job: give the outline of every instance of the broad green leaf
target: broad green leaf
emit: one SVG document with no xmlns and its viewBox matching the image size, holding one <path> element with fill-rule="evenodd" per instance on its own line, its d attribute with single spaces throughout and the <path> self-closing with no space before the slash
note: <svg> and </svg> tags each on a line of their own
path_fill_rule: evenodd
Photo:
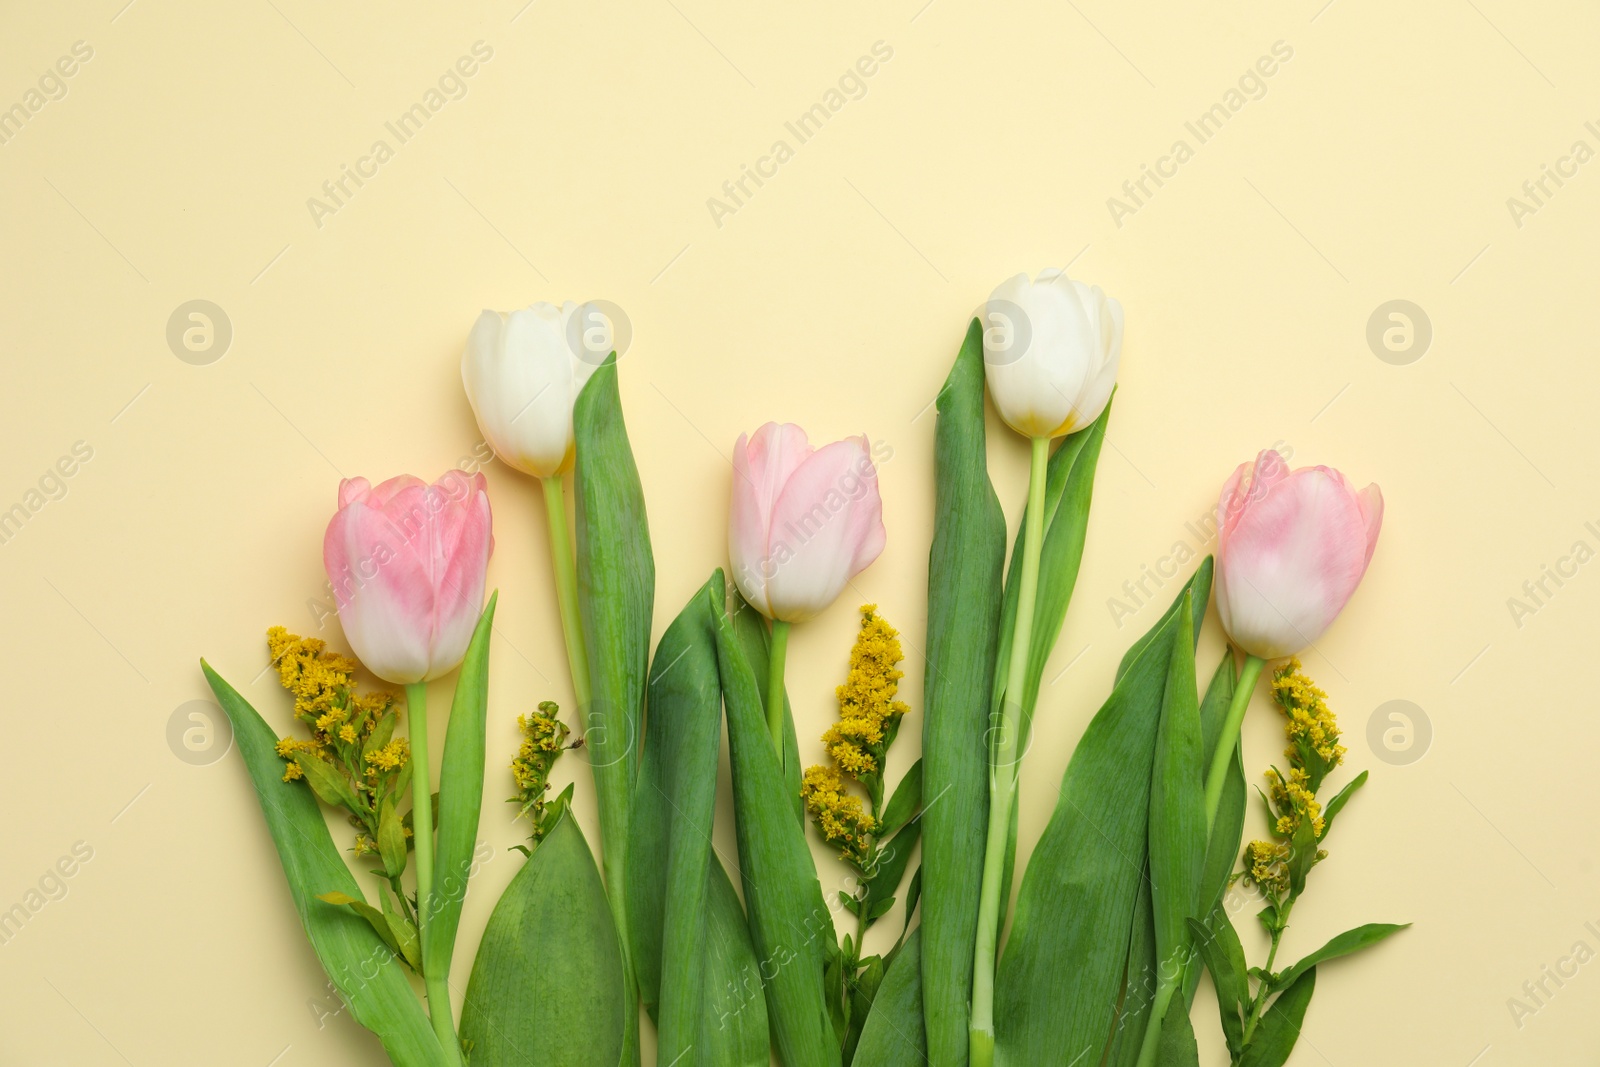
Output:
<svg viewBox="0 0 1600 1067">
<path fill-rule="evenodd" d="M 725 608 L 721 571 L 715 573 L 707 600 L 716 623 L 717 657 L 727 719 L 740 868 L 753 943 L 763 966 L 768 1013 L 774 1043 L 786 1067 L 839 1067 L 840 1046 L 823 988 L 824 956 L 834 944 L 832 917 L 824 900 L 802 826 L 796 822 L 778 756 L 763 719 L 759 688 Z"/>
<path fill-rule="evenodd" d="M 569 812 L 559 820 L 512 880 L 490 915 L 468 985 L 459 1030 L 473 1067 L 617 1067 L 624 1050 L 626 1003 L 623 958 L 599 873 L 580 829 Z"/>
<path fill-rule="evenodd" d="M 709 582 L 696 591 L 659 642 L 648 683 L 649 722 L 635 800 L 628 871 L 629 912 L 636 972 L 647 1008 L 658 1023 L 658 1060 L 664 1063 L 766 1065 L 769 1055 L 763 1003 L 737 1007 L 751 1016 L 730 1027 L 731 1009 L 716 1007 L 726 988 L 758 970 L 743 914 L 728 882 L 711 846 L 722 719 L 721 692 L 709 596 L 721 594 L 720 583 Z"/>
<path fill-rule="evenodd" d="M 771 1060 L 771 1041 L 759 967 L 741 903 L 720 859 L 713 858 L 708 877 L 708 919 L 701 978 L 705 986 L 705 1002 L 702 1010 L 700 1048 L 708 1051 L 705 1059 L 698 1062 L 719 1067 L 767 1067 Z M 679 1067 L 693 1067 L 687 1060 Z"/>
<path fill-rule="evenodd" d="M 1185 963 L 1189 940 L 1187 921 L 1196 915 L 1206 844 L 1199 699 L 1195 684 L 1192 594 L 1187 594 L 1178 610 L 1167 670 L 1151 780 L 1149 828 L 1149 867 L 1156 946 L 1163 974 Z"/>
<path fill-rule="evenodd" d="M 1323 833 L 1319 841 L 1325 840 L 1335 818 L 1357 790 L 1365 784 L 1369 775 L 1368 771 L 1364 770 L 1327 803 L 1323 810 L 1324 828 Z"/>
<path fill-rule="evenodd" d="M 968 1013 L 988 806 L 986 739 L 996 658 L 1006 537 L 1004 514 L 987 473 L 982 326 L 975 318 L 936 402 L 934 523 L 929 565 L 923 720 L 923 852 L 921 950 L 923 995 L 927 1018 L 927 1058 L 933 1067 L 966 1067 L 968 1050 Z"/>
<path fill-rule="evenodd" d="M 1298 1039 L 1306 1011 L 1315 988 L 1315 967 L 1306 971 L 1269 1006 L 1252 1036 L 1251 1042 L 1238 1061 L 1238 1067 L 1281 1067 L 1286 1062 Z"/>
<path fill-rule="evenodd" d="M 1190 919 L 1190 927 L 1198 953 L 1212 979 L 1218 1002 L 1222 1028 L 1231 1056 L 1237 1056 L 1242 1044 L 1243 1017 L 1250 999 L 1246 962 L 1242 946 L 1224 908 L 1219 904 L 1204 924 Z"/>
<path fill-rule="evenodd" d="M 629 843 L 629 823 L 643 727 L 643 705 L 650 648 L 655 573 L 643 492 L 625 426 L 619 392 L 615 352 L 593 373 L 576 400 L 573 417 L 576 459 L 574 480 L 577 580 L 581 627 L 588 657 L 592 703 L 577 715 L 595 782 L 601 829 L 601 851 L 616 926 L 627 939 L 625 859 Z M 628 1066 L 639 1062 L 636 990 L 625 948 L 624 967 L 629 1000 L 627 1045 L 623 1060 Z"/>
<path fill-rule="evenodd" d="M 1406 928 L 1411 924 L 1396 924 L 1375 923 L 1364 925 L 1339 934 L 1324 945 L 1282 972 L 1274 986 L 1285 989 L 1295 982 L 1301 974 L 1322 963 L 1354 952 L 1377 943 Z"/>
<path fill-rule="evenodd" d="M 926 1040 L 922 1004 L 924 974 L 922 941 L 923 927 L 919 925 L 905 941 L 903 947 L 888 965 L 864 1023 L 852 1063 L 861 1067 L 924 1067 L 932 1062 Z"/>
<path fill-rule="evenodd" d="M 1187 1005 L 1182 998 L 1174 997 L 1170 1003 L 1162 1023 L 1156 1057 L 1157 1067 L 1199 1067 L 1199 1052 Z"/>
<path fill-rule="evenodd" d="M 769 624 L 760 613 L 745 602 L 736 588 L 729 588 L 729 612 L 742 648 L 754 676 L 759 681 L 757 688 L 765 715 L 769 661 L 770 635 Z M 803 827 L 805 818 L 801 787 L 803 774 L 791 704 L 784 689 L 784 748 L 783 775 L 794 809 L 796 819 Z"/>
<path fill-rule="evenodd" d="M 357 1022 L 378 1035 L 391 1061 L 398 1067 L 442 1067 L 447 1062 L 400 960 L 366 921 L 352 911 L 316 900 L 317 892 L 338 892 L 351 899 L 364 902 L 360 888 L 335 847 L 315 798 L 309 790 L 281 780 L 283 763 L 274 750 L 278 737 L 247 701 L 202 660 L 201 669 L 229 720 L 281 862 L 297 913 L 320 963 Z"/>
<path fill-rule="evenodd" d="M 899 782 L 884 809 L 880 825 L 877 829 L 877 837 L 891 836 L 908 823 L 910 819 L 920 811 L 922 803 L 922 760 L 918 759 L 908 770 Z"/>
<path fill-rule="evenodd" d="M 1135 898 L 1135 909 L 1130 931 L 1124 980 L 1114 1029 L 1103 1067 L 1134 1067 L 1138 1060 L 1157 984 L 1157 961 L 1148 866 L 1147 860 L 1142 871 L 1141 884 Z"/>
<path fill-rule="evenodd" d="M 442 757 L 436 819 L 433 915 L 425 919 L 426 954 L 430 968 L 441 968 L 448 975 L 475 848 L 480 813 L 483 805 L 488 673 L 491 635 L 498 594 L 494 593 L 481 613 L 458 674 Z"/>
<path fill-rule="evenodd" d="M 1020 890 L 1011 934 L 998 968 L 996 995 L 997 1060 L 1014 1067 L 1055 1062 L 1097 1062 L 1111 1038 L 1117 1007 L 1122 997 L 1131 934 L 1146 854 L 1152 763 L 1172 649 L 1179 628 L 1174 617 L 1179 606 L 1200 599 L 1202 582 L 1192 578 L 1157 628 L 1158 635 L 1130 665 L 1082 736 L 1061 783 L 1057 807 L 1028 865 Z"/>
</svg>

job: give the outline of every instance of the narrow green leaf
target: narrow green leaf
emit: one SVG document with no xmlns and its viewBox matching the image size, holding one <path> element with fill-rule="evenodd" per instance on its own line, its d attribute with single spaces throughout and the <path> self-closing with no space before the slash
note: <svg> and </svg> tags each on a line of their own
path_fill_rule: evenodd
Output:
<svg viewBox="0 0 1600 1067">
<path fill-rule="evenodd" d="M 1301 974 L 1322 963 L 1358 951 L 1363 948 L 1373 945 L 1408 927 L 1410 923 L 1402 924 L 1371 923 L 1358 927 L 1337 935 L 1324 945 L 1283 971 L 1275 985 L 1285 989 L 1295 982 Z"/>
<path fill-rule="evenodd" d="M 1240 854 L 1240 842 L 1249 795 L 1235 738 L 1234 745 L 1206 852 L 1200 892 L 1197 898 L 1197 916 L 1210 916 L 1223 897 Z M 1201 702 L 1203 768 L 1209 773 L 1211 761 L 1237 683 L 1232 651 L 1226 649 Z M 1191 1003 L 1200 976 L 1198 967 L 1186 972 L 1185 1001 Z"/>
<path fill-rule="evenodd" d="M 912 854 L 916 847 L 921 829 L 920 821 L 913 821 L 910 825 L 903 827 L 882 849 L 877 867 L 867 880 L 865 900 L 869 924 L 879 918 L 888 908 L 879 910 L 878 906 L 885 900 L 891 901 L 897 892 Z"/>
<path fill-rule="evenodd" d="M 436 821 L 433 914 L 424 922 L 429 967 L 440 967 L 448 976 L 475 849 L 479 818 L 483 802 L 488 678 L 491 635 L 498 593 L 492 594 L 478 621 L 459 670 L 442 756 Z"/>
<path fill-rule="evenodd" d="M 890 960 L 904 943 L 921 897 L 922 877 L 922 868 L 920 864 L 914 872 L 908 886 L 907 891 L 904 923 L 901 936 L 895 950 L 890 952 Z"/>
<path fill-rule="evenodd" d="M 974 318 L 936 403 L 934 525 L 929 561 L 923 728 L 923 791 L 928 800 L 923 819 L 923 864 L 920 980 L 926 1005 L 927 1057 L 933 1067 L 967 1067 L 968 1014 L 988 806 L 986 739 L 995 668 L 1006 538 L 1005 518 L 987 472 L 982 327 Z"/>
<path fill-rule="evenodd" d="M 1305 972 L 1273 1002 L 1264 1014 L 1248 1046 L 1238 1061 L 1238 1067 L 1281 1067 L 1286 1062 L 1298 1039 L 1309 1002 L 1314 992 L 1316 971 L 1313 967 Z"/>
<path fill-rule="evenodd" d="M 1242 1046 L 1243 1016 L 1250 999 L 1246 962 L 1242 946 L 1224 908 L 1219 904 L 1212 912 L 1208 921 L 1201 923 L 1191 919 L 1189 925 L 1200 957 L 1211 976 L 1218 1002 L 1222 1028 L 1231 1056 L 1236 1057 Z"/>
<path fill-rule="evenodd" d="M 407 918 L 393 912 L 385 911 L 382 916 L 398 949 L 414 971 L 419 974 L 423 973 L 420 939 L 415 928 Z M 369 922 L 374 921 L 369 915 Z"/>
<path fill-rule="evenodd" d="M 740 866 L 752 938 L 762 970 L 773 1041 L 786 1067 L 839 1067 L 840 1045 L 824 993 L 823 974 L 826 955 L 835 950 L 832 917 L 824 900 L 802 827 L 796 823 L 782 771 L 763 717 L 759 688 L 724 607 L 723 578 L 717 571 L 707 600 L 716 622 L 717 656 L 727 718 Z"/>
<path fill-rule="evenodd" d="M 1199 699 L 1195 684 L 1192 600 L 1187 593 L 1177 614 L 1163 694 L 1151 782 L 1149 829 L 1149 869 L 1157 953 L 1164 974 L 1183 965 L 1188 952 L 1188 920 L 1195 916 L 1205 854 L 1206 841 Z"/>
<path fill-rule="evenodd" d="M 316 797 L 329 806 L 355 810 L 359 809 L 360 803 L 345 777 L 328 762 L 311 753 L 301 752 L 295 754 L 295 760 Z"/>
<path fill-rule="evenodd" d="M 1029 863 L 1020 890 L 1011 934 L 998 968 L 996 996 L 997 1054 L 1010 1065 L 1070 1062 L 1077 1056 L 1096 1063 L 1106 1048 L 1122 996 L 1147 847 L 1151 773 L 1163 697 L 1178 624 L 1173 620 L 1179 606 L 1199 599 L 1204 572 L 1186 584 L 1173 608 L 1157 625 L 1157 639 L 1145 643 L 1083 735 L 1063 777 L 1057 807 Z"/>
<path fill-rule="evenodd" d="M 1026 752 L 1045 665 L 1063 625 L 1082 558 L 1096 470 L 1112 407 L 1110 402 L 1093 424 L 1064 438 L 1050 458 L 1047 470 L 1045 501 L 1045 533 L 1041 551 L 1039 579 L 1027 669 L 1021 701 L 1020 751 Z M 1004 664 L 1009 658 L 1020 590 L 1020 565 L 1025 547 L 1026 523 L 1018 531 L 1006 579 L 1002 620 L 995 662 Z M 990 720 L 997 722 L 1006 678 L 1001 671 L 994 677 Z"/>
<path fill-rule="evenodd" d="M 391 878 L 398 878 L 406 865 L 408 849 L 407 840 L 401 820 L 395 809 L 393 797 L 386 797 L 381 804 L 377 841 L 385 872 Z"/>
<path fill-rule="evenodd" d="M 922 809 L 922 761 L 920 757 L 908 770 L 899 782 L 885 807 L 877 834 L 880 838 L 894 834 Z"/>
<path fill-rule="evenodd" d="M 1364 785 L 1368 779 L 1369 772 L 1363 769 L 1357 777 L 1350 782 L 1328 802 L 1323 811 L 1324 827 L 1323 833 L 1319 841 L 1325 840 L 1336 817 L 1356 791 Z"/>
<path fill-rule="evenodd" d="M 874 956 L 862 961 L 862 969 L 853 981 L 850 991 L 850 1021 L 842 1056 L 843 1063 L 851 1064 L 855 1056 L 863 1027 L 870 1013 L 877 993 L 884 978 L 886 967 L 881 957 Z"/>
<path fill-rule="evenodd" d="M 619 941 L 599 873 L 580 829 L 569 811 L 554 826 L 509 884 L 490 916 L 468 985 L 459 1028 L 473 1067 L 617 1067 L 624 1050 L 625 975 Z"/>
<path fill-rule="evenodd" d="M 767 621 L 743 599 L 735 587 L 728 590 L 730 604 L 728 610 L 742 649 L 756 680 L 768 678 L 770 631 Z M 784 746 L 783 775 L 798 823 L 805 825 L 804 805 L 801 792 L 803 773 L 792 710 L 785 687 L 784 700 Z M 767 697 L 767 685 L 763 681 L 757 686 L 764 714 Z"/>
<path fill-rule="evenodd" d="M 643 705 L 650 647 L 655 575 L 642 485 L 624 424 L 615 352 L 593 373 L 576 400 L 573 417 L 576 459 L 574 481 L 577 579 L 581 629 L 588 654 L 591 706 L 578 709 L 578 719 L 595 782 L 601 829 L 601 848 L 610 903 L 617 927 L 627 937 L 625 860 L 629 842 L 629 823 L 643 727 Z M 640 1063 L 635 985 L 625 949 L 628 1030 L 624 1066 Z"/>
<path fill-rule="evenodd" d="M 247 701 L 202 660 L 201 669 L 232 725 L 238 749 L 248 770 L 302 924 L 321 965 L 358 1023 L 377 1034 L 396 1067 L 441 1067 L 447 1062 L 411 985 L 404 965 L 367 922 L 353 912 L 317 901 L 313 891 L 337 892 L 352 900 L 363 900 L 357 883 L 335 847 L 314 796 L 307 790 L 281 780 L 283 763 L 274 750 L 278 737 Z"/>
<path fill-rule="evenodd" d="M 859 1067 L 924 1067 L 932 1062 L 926 1040 L 922 1006 L 924 982 L 923 927 L 919 925 L 906 940 L 902 949 L 889 964 L 864 1023 L 852 1062 Z"/>
</svg>

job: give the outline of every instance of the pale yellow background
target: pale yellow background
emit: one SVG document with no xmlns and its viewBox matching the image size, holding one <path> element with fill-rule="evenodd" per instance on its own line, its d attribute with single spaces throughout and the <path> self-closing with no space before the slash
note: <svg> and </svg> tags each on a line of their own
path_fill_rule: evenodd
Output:
<svg viewBox="0 0 1600 1067">
<path fill-rule="evenodd" d="M 702 0 L 324 5 L 295 0 L 9 3 L 0 17 L 0 108 L 18 101 L 79 40 L 94 54 L 0 151 L 5 419 L 0 434 L 0 509 L 20 501 L 78 440 L 94 455 L 0 552 L 6 677 L 0 909 L 17 902 L 80 840 L 94 856 L 0 953 L 0 1063 L 23 1065 L 379 1065 L 379 1045 L 345 1017 L 317 1021 L 324 981 L 302 935 L 237 755 L 195 767 L 168 748 L 174 709 L 207 695 L 196 664 L 202 653 L 286 730 L 287 702 L 263 667 L 268 624 L 317 632 L 321 538 L 341 475 L 440 474 L 480 443 L 456 368 L 478 309 L 569 298 L 615 300 L 632 318 L 621 389 L 648 500 L 658 573 L 656 633 L 723 556 L 731 443 L 768 419 L 801 421 L 818 440 L 864 432 L 893 451 L 880 470 L 889 548 L 829 613 L 794 634 L 789 678 L 808 759 L 819 753 L 859 602 L 872 600 L 905 631 L 911 725 L 894 761 L 904 769 L 918 745 L 934 398 L 973 308 L 1008 274 L 1067 264 L 1124 302 L 1128 339 L 1077 595 L 1050 667 L 1023 786 L 1023 855 L 1046 823 L 1059 777 L 1121 654 L 1157 609 L 1115 623 L 1107 600 L 1184 544 L 1232 466 L 1274 443 L 1382 486 L 1389 510 L 1367 581 L 1306 665 L 1327 689 L 1369 785 L 1347 812 L 1287 938 L 1288 957 L 1364 920 L 1413 920 L 1415 928 L 1359 960 L 1324 968 L 1295 1065 L 1592 1063 L 1600 1052 L 1600 963 L 1583 968 L 1518 1027 L 1507 1002 L 1599 929 L 1593 663 L 1600 576 L 1583 567 L 1518 626 L 1506 603 L 1600 521 L 1592 426 L 1600 163 L 1582 169 L 1518 227 L 1505 203 L 1600 119 L 1593 5 L 1486 0 L 980 4 L 967 0 L 751 5 Z M 484 838 L 497 849 L 468 902 L 457 959 L 470 961 L 493 901 L 519 864 L 507 795 L 515 716 L 541 698 L 570 699 L 535 484 L 491 462 L 498 614 Z M 494 58 L 320 228 L 306 205 L 479 40 Z M 894 54 L 838 114 L 719 228 L 706 205 L 879 40 Z M 1423 307 L 1435 336 L 1421 361 L 1390 366 L 1368 349 L 1367 318 L 1391 298 Z M 168 316 L 193 298 L 224 308 L 234 339 L 219 362 L 190 366 L 167 347 Z M 1280 40 L 1294 53 L 1209 144 L 1184 130 Z M 1391 699 L 1417 704 L 1434 733 L 1424 758 L 1372 749 L 1367 723 Z M 1195 157 L 1119 227 L 1106 202 L 1182 136 Z M 1025 445 L 992 422 L 991 467 L 1014 526 L 1025 483 Z M 1276 717 L 1258 696 L 1245 736 L 1253 776 L 1280 748 Z M 583 762 L 562 765 L 592 835 L 594 798 Z M 1195 1009 L 1209 1065 L 1221 1044 L 1209 992 Z M 1221 649 L 1214 621 L 1202 641 L 1206 670 Z M 825 887 L 844 871 L 815 847 Z M 448 684 L 433 687 L 439 736 Z"/>
</svg>

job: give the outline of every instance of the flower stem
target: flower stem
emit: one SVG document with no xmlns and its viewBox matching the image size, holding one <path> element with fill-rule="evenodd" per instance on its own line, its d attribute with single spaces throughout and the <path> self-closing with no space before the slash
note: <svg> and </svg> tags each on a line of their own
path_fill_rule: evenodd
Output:
<svg viewBox="0 0 1600 1067">
<path fill-rule="evenodd" d="M 1252 1001 L 1251 1011 L 1242 1034 L 1242 1044 L 1247 1046 L 1260 1020 L 1269 990 L 1269 982 L 1263 978 Z M 1271 933 L 1271 943 L 1268 956 L 1263 970 L 1270 976 L 1283 933 L 1287 927 L 1287 920 L 1294 902 L 1291 898 L 1280 906 L 1278 919 Z"/>
<path fill-rule="evenodd" d="M 778 756 L 780 769 L 783 765 L 785 748 L 784 741 L 784 681 L 787 645 L 790 624 L 774 618 L 771 622 L 771 637 L 766 708 L 769 731 Z"/>
<path fill-rule="evenodd" d="M 558 604 L 574 693 L 578 706 L 578 722 L 586 722 L 591 696 L 587 653 L 580 622 L 575 558 L 568 533 L 562 479 L 556 475 L 541 479 L 545 502 L 552 563 L 556 581 Z"/>
<path fill-rule="evenodd" d="M 999 929 L 1005 902 L 1000 899 L 1008 840 L 1021 756 L 1021 704 L 1031 646 L 1044 529 L 1043 514 L 1050 439 L 1036 436 L 1031 442 L 1030 476 L 1018 600 L 1005 686 L 1002 692 L 999 733 L 990 754 L 990 806 L 974 955 L 974 968 L 969 1034 L 969 1067 L 990 1067 L 993 1061 L 994 1039 L 993 1000 Z"/>
<path fill-rule="evenodd" d="M 1151 1012 L 1147 1020 L 1147 1025 L 1136 1063 L 1137 1067 L 1153 1067 L 1159 1048 L 1162 1025 L 1178 983 L 1176 979 L 1170 980 L 1160 977 L 1152 1003 Z"/>
<path fill-rule="evenodd" d="M 418 936 L 423 956 L 423 970 L 432 1027 L 449 1064 L 460 1065 L 459 1043 L 454 1030 L 447 975 L 436 970 L 428 948 L 429 940 L 425 933 L 434 913 L 432 900 L 433 862 L 433 819 L 427 727 L 426 682 L 406 685 L 407 706 L 410 714 L 410 735 L 413 799 L 412 812 L 416 867 Z"/>
<path fill-rule="evenodd" d="M 1215 819 L 1231 758 L 1239 742 L 1243 719 L 1265 661 L 1253 655 L 1247 654 L 1221 731 L 1206 780 L 1204 794 L 1207 831 L 1208 837 Z"/>
</svg>

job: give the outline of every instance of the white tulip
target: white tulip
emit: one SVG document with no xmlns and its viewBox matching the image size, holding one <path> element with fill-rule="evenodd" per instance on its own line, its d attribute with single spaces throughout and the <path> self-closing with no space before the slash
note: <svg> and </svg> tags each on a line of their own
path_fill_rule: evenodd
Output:
<svg viewBox="0 0 1600 1067">
<path fill-rule="evenodd" d="M 984 328 L 985 373 L 990 395 L 1003 419 L 1014 429 L 1027 436 L 1051 438 L 1079 430 L 1093 423 L 1105 408 L 1115 383 L 1123 332 L 1122 306 L 1099 288 L 1069 279 L 1063 270 L 1043 270 L 1033 282 L 1021 273 L 997 286 L 986 305 Z"/>
<path fill-rule="evenodd" d="M 595 305 L 567 302 L 560 307 L 542 302 L 504 315 L 491 309 L 482 312 L 472 328 L 462 360 L 462 380 L 482 434 L 501 460 L 522 472 L 542 478 L 557 475 L 570 466 L 574 452 L 573 409 L 577 396 L 609 351 L 590 351 L 572 328 L 591 319 Z"/>
</svg>

